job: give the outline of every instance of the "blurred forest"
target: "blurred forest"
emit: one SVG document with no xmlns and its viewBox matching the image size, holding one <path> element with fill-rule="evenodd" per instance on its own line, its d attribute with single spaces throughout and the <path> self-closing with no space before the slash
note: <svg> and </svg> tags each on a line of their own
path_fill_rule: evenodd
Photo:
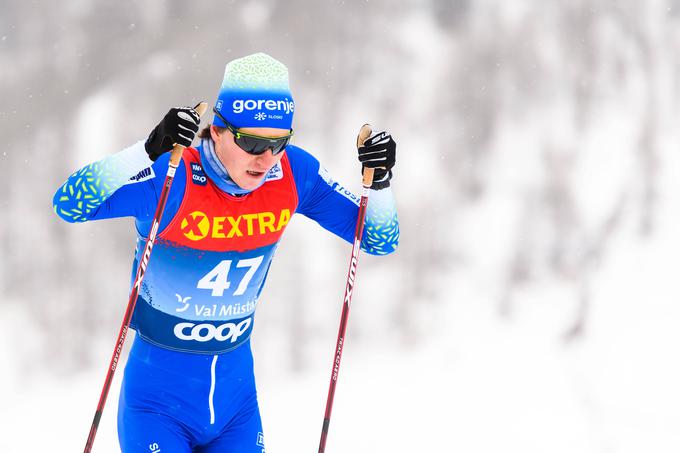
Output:
<svg viewBox="0 0 680 453">
<path fill-rule="evenodd" d="M 645 242 L 663 227 L 659 204 L 675 185 L 660 186 L 662 167 L 676 153 L 680 76 L 680 1 L 588 0 L 553 1 L 447 0 L 267 0 L 186 2 L 177 0 L 133 2 L 0 0 L 0 123 L 3 145 L 0 186 L 0 304 L 4 306 L 2 368 L 18 376 L 75 373 L 94 366 L 103 370 L 126 304 L 134 242 L 132 219 L 77 225 L 63 224 L 52 212 L 52 192 L 77 168 L 145 137 L 170 106 L 214 101 L 227 60 L 261 50 L 288 64 L 296 104 L 295 143 L 316 155 L 335 177 L 357 192 L 359 170 L 352 145 L 359 126 L 369 120 L 392 131 L 399 145 L 393 188 L 398 202 L 402 236 L 399 252 L 387 258 L 362 257 L 349 335 L 358 348 L 370 343 L 410 348 L 448 330 L 445 313 L 452 305 L 489 303 L 494 315 L 511 322 L 527 295 L 541 293 L 542 304 L 559 306 L 560 317 L 550 335 L 557 342 L 587 341 L 599 270 L 607 266 L 617 243 Z M 286 234 L 261 301 L 254 335 L 263 369 L 301 372 L 310 367 L 311 351 L 321 343 L 328 350 L 336 332 L 349 246 L 303 219 L 296 219 Z"/>
</svg>

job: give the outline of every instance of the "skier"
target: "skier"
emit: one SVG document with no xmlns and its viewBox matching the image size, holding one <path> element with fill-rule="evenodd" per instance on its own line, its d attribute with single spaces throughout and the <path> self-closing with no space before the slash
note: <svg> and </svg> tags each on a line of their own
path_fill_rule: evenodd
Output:
<svg viewBox="0 0 680 453">
<path fill-rule="evenodd" d="M 171 108 L 146 139 L 75 172 L 54 194 L 54 211 L 68 223 L 127 216 L 135 217 L 138 238 L 133 273 L 142 254 L 165 178 L 173 143 L 186 146 L 171 189 L 130 325 L 137 332 L 125 369 L 118 410 L 118 435 L 122 452 L 264 452 L 263 432 L 257 400 L 250 340 L 256 306 L 279 240 L 293 213 L 303 214 L 346 241 L 352 242 L 358 212 L 357 197 L 336 182 L 311 154 L 291 144 L 294 103 L 289 87 L 287 67 L 267 54 L 258 53 L 228 62 L 211 124 L 199 133 L 200 143 L 196 148 L 189 147 L 200 126 L 200 116 L 190 107 Z M 399 232 L 395 203 L 389 186 L 397 147 L 389 133 L 374 133 L 357 152 L 363 167 L 376 168 L 368 207 L 362 250 L 381 256 L 396 250 Z"/>
</svg>

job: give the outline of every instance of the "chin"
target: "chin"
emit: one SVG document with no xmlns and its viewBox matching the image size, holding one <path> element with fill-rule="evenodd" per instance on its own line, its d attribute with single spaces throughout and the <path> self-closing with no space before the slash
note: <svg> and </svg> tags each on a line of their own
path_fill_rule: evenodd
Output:
<svg viewBox="0 0 680 453">
<path fill-rule="evenodd" d="M 245 190 L 253 190 L 259 187 L 263 181 L 264 177 L 263 177 L 256 180 L 253 180 L 253 178 L 247 178 L 240 181 L 235 181 L 238 186 Z"/>
</svg>

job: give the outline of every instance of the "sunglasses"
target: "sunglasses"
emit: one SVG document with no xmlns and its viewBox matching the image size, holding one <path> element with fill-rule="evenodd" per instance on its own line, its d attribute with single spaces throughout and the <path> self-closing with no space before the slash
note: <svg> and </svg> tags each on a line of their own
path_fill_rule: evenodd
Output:
<svg viewBox="0 0 680 453">
<path fill-rule="evenodd" d="M 293 135 L 293 130 L 291 129 L 289 135 L 278 137 L 265 137 L 241 132 L 227 121 L 214 107 L 213 112 L 225 123 L 227 128 L 234 136 L 234 142 L 244 151 L 252 155 L 260 155 L 271 148 L 273 156 L 282 153 Z"/>
</svg>

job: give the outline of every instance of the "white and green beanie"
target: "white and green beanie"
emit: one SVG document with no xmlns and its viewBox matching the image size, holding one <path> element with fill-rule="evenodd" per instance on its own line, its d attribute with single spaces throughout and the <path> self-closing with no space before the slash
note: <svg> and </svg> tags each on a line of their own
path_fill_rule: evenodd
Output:
<svg viewBox="0 0 680 453">
<path fill-rule="evenodd" d="M 218 98 L 215 104 L 215 108 L 234 128 L 253 127 L 266 127 L 286 129 L 291 129 L 294 110 L 294 102 L 290 91 L 287 67 L 279 61 L 264 53 L 257 53 L 231 61 L 226 65 L 224 77 Z M 215 126 L 226 127 L 226 123 L 216 114 L 212 122 Z"/>
</svg>

